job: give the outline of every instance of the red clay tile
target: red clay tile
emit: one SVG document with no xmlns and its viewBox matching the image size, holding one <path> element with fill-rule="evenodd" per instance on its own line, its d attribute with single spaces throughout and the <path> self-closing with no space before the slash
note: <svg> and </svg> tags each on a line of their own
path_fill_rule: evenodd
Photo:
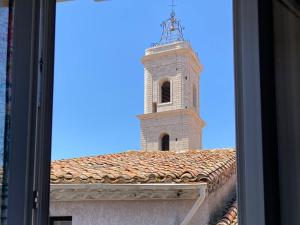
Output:
<svg viewBox="0 0 300 225">
<path fill-rule="evenodd" d="M 195 150 L 182 153 L 168 152 L 159 152 L 131 151 L 122 153 L 62 160 L 53 161 L 51 165 L 51 184 L 100 183 L 118 184 L 141 183 L 186 183 L 205 182 L 209 184 L 208 187 L 212 190 L 216 189 L 229 179 L 235 173 L 236 165 L 236 152 L 232 149 L 224 149 L 220 150 Z"/>
</svg>

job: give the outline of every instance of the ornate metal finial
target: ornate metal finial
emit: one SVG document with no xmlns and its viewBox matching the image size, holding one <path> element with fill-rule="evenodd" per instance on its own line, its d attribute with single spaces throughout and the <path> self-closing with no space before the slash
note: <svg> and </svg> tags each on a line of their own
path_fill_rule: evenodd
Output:
<svg viewBox="0 0 300 225">
<path fill-rule="evenodd" d="M 183 32 L 184 28 L 181 24 L 180 20 L 176 18 L 175 13 L 175 9 L 173 8 L 177 5 L 174 4 L 174 0 L 172 0 L 172 4 L 170 6 L 172 7 L 172 11 L 170 15 L 170 18 L 165 21 L 163 21 L 161 25 L 163 29 L 163 31 L 161 37 L 161 38 L 158 44 L 165 44 L 178 41 L 184 41 L 184 39 Z"/>
</svg>

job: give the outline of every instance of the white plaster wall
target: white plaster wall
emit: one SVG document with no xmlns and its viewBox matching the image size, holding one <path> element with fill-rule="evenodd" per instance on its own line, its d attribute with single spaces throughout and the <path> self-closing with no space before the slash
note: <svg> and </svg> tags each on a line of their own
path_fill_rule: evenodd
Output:
<svg viewBox="0 0 300 225">
<path fill-rule="evenodd" d="M 50 212 L 51 216 L 72 216 L 73 221 L 72 225 L 174 225 L 179 224 L 183 219 L 184 214 L 192 205 L 193 201 L 184 200 L 186 201 L 110 201 L 76 202 L 71 202 L 51 203 L 51 208 Z"/>
<path fill-rule="evenodd" d="M 195 200 L 146 200 L 144 201 L 92 201 L 70 202 L 51 202 L 50 207 L 50 216 L 73 216 L 73 221 L 72 225 L 180 225 L 180 224 L 191 208 L 195 201 Z M 236 178 L 234 177 L 218 191 L 210 195 L 203 203 L 192 219 L 190 225 L 207 225 L 210 215 L 212 215 L 216 209 L 221 208 L 223 204 L 231 194 L 235 187 Z"/>
</svg>

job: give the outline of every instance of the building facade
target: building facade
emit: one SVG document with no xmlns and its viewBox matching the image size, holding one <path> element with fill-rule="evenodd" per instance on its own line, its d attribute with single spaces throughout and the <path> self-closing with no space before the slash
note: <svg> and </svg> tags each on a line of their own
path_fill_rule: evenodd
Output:
<svg viewBox="0 0 300 225">
<path fill-rule="evenodd" d="M 215 149 L 203 151 L 190 151 L 179 153 L 169 151 L 165 152 L 159 151 L 134 151 L 105 155 L 53 161 L 51 165 L 50 217 L 54 224 L 79 225 L 210 225 L 216 225 L 219 218 L 223 215 L 223 211 L 226 206 L 235 197 L 236 173 L 236 155 L 234 149 Z M 220 225 L 231 225 L 231 223 L 221 223 Z"/>
</svg>

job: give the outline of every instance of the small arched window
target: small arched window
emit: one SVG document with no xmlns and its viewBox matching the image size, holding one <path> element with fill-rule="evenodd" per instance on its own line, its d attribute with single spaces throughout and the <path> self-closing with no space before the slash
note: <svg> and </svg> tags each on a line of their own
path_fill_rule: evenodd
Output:
<svg viewBox="0 0 300 225">
<path fill-rule="evenodd" d="M 171 101 L 170 96 L 171 98 L 170 87 L 170 83 L 169 81 L 165 81 L 161 86 L 161 103 L 166 103 Z"/>
<path fill-rule="evenodd" d="M 161 150 L 164 151 L 169 151 L 170 139 L 170 138 L 168 134 L 164 134 L 161 139 Z"/>
</svg>

